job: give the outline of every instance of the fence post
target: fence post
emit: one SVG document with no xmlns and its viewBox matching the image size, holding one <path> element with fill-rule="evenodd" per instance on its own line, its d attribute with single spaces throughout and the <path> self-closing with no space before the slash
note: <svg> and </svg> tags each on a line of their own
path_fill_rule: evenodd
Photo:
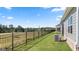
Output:
<svg viewBox="0 0 79 59">
<path fill-rule="evenodd" d="M 12 31 L 12 52 L 14 49 L 14 33 Z"/>
<path fill-rule="evenodd" d="M 38 39 L 41 35 L 40 31 L 41 33 L 40 28 L 40 27 L 39 25 L 38 32 Z"/>
<path fill-rule="evenodd" d="M 33 29 L 33 41 L 35 38 L 35 31 Z"/>
<path fill-rule="evenodd" d="M 40 28 L 41 35 L 39 36 L 42 36 L 42 29 Z"/>
<path fill-rule="evenodd" d="M 27 30 L 26 32 L 26 45 L 27 43 Z"/>
<path fill-rule="evenodd" d="M 38 32 L 38 39 L 39 37 L 39 30 Z"/>
</svg>

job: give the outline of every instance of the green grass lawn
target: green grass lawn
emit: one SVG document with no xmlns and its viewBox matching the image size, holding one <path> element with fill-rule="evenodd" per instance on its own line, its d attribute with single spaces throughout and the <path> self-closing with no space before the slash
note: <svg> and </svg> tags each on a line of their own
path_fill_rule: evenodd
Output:
<svg viewBox="0 0 79 59">
<path fill-rule="evenodd" d="M 54 41 L 54 34 L 58 34 L 56 32 L 52 32 L 52 33 L 46 35 L 42 37 L 40 37 L 40 38 L 30 42 L 26 45 L 26 44 L 21 45 L 15 48 L 15 50 L 22 51 L 20 50 L 24 51 L 26 50 L 29 51 L 71 51 L 70 47 L 68 46 L 66 42 L 58 42 Z"/>
</svg>

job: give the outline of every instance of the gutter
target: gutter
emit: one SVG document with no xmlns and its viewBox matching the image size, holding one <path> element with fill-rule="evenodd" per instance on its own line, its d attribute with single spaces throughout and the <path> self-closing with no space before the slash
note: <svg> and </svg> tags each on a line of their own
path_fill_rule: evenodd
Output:
<svg viewBox="0 0 79 59">
<path fill-rule="evenodd" d="M 67 7 L 62 18 L 61 19 L 60 25 L 61 24 L 67 19 L 65 19 L 69 13 L 74 7 Z"/>
</svg>

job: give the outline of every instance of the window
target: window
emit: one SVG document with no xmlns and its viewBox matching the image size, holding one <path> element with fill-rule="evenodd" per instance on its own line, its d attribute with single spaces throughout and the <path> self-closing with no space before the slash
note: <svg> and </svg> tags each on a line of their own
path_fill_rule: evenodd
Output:
<svg viewBox="0 0 79 59">
<path fill-rule="evenodd" d="M 68 20 L 68 33 L 72 33 L 72 16 L 70 16 Z"/>
</svg>

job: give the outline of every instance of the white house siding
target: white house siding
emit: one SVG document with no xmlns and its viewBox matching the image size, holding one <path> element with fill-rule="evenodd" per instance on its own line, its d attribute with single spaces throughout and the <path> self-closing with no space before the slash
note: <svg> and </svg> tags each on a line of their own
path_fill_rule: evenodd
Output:
<svg viewBox="0 0 79 59">
<path fill-rule="evenodd" d="M 76 11 L 76 15 L 77 13 L 76 17 L 77 21 L 76 19 L 76 50 L 79 51 L 79 6 Z"/>
<path fill-rule="evenodd" d="M 65 19 L 64 24 L 64 39 L 68 39 L 67 40 L 68 45 L 73 49 L 71 50 L 74 50 L 74 46 L 76 39 L 76 8 L 73 8 L 70 12 Z M 68 33 L 68 19 L 72 14 L 72 34 L 70 33 Z"/>
<path fill-rule="evenodd" d="M 78 38 L 77 42 L 78 40 L 77 44 L 79 45 L 79 6 L 78 8 L 78 12 L 77 15 L 78 13 L 77 17 L 78 19 L 76 22 L 78 22 L 77 28 L 78 26 L 78 33 L 77 31 L 78 37 Z"/>
<path fill-rule="evenodd" d="M 78 8 L 78 46 L 79 44 L 79 6 Z"/>
</svg>

